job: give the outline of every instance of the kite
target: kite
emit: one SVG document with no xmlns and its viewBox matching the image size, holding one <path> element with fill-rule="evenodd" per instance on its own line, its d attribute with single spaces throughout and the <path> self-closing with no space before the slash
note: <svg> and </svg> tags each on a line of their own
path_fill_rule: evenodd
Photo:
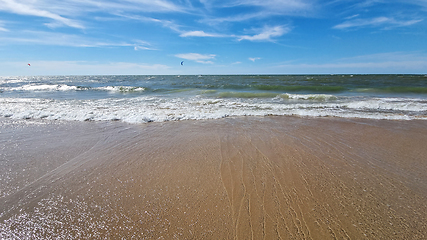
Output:
<svg viewBox="0 0 427 240">
<path fill-rule="evenodd" d="M 31 64 L 29 63 L 26 65 L 31 66 Z"/>
<path fill-rule="evenodd" d="M 184 63 L 184 61 L 182 61 L 181 64 L 182 66 Z"/>
</svg>

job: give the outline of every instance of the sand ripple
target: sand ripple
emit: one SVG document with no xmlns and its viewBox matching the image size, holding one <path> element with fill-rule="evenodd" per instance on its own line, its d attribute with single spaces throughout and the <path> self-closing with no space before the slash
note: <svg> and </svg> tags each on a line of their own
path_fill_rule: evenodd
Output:
<svg viewBox="0 0 427 240">
<path fill-rule="evenodd" d="M 133 239 L 425 239 L 427 235 L 427 166 L 426 157 L 427 125 L 426 121 L 387 121 L 328 119 L 310 119 L 287 117 L 251 118 L 128 125 L 119 123 L 85 123 L 33 125 L 7 127 L 2 125 L 0 164 L 2 169 L 0 238 L 9 239 L 114 239 L 118 238 Z"/>
</svg>

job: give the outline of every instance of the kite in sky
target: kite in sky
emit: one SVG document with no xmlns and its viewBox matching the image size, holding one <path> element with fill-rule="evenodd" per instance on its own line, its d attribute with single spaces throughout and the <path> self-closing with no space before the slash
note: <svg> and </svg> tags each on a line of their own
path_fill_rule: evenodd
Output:
<svg viewBox="0 0 427 240">
<path fill-rule="evenodd" d="M 31 66 L 31 64 L 29 63 L 26 65 Z"/>
<path fill-rule="evenodd" d="M 184 63 L 184 61 L 182 61 L 181 64 L 182 66 Z"/>
</svg>

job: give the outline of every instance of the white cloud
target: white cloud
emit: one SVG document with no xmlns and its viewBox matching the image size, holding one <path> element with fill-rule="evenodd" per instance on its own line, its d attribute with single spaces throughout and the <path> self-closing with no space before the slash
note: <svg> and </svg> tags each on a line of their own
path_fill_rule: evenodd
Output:
<svg viewBox="0 0 427 240">
<path fill-rule="evenodd" d="M 424 9 L 421 10 L 427 11 L 427 0 L 410 0 L 412 1 L 404 0 L 397 0 L 397 1 L 407 4 L 411 4 L 423 7 Z"/>
<path fill-rule="evenodd" d="M 139 4 L 141 7 L 141 9 L 145 9 L 145 11 L 153 11 L 157 12 L 162 11 L 173 12 L 177 12 L 184 11 L 183 7 L 177 5 L 171 2 L 162 0 L 126 0 L 126 1 L 138 6 Z M 126 3 L 122 4 L 126 6 Z"/>
<path fill-rule="evenodd" d="M 78 35 L 39 31 L 25 31 L 21 33 L 19 37 L 13 36 L 5 37 L 7 36 L 0 36 L 0 45 L 5 44 L 27 44 L 50 45 L 57 46 L 80 47 L 132 47 L 136 50 L 157 50 L 152 47 L 150 43 L 143 41 L 139 40 L 135 40 L 131 42 L 117 41 L 106 41 L 94 38 L 90 38 Z"/>
<path fill-rule="evenodd" d="M 150 43 L 149 43 L 145 41 L 137 40 L 133 43 L 127 43 L 130 45 L 134 45 L 134 49 L 135 51 L 140 50 L 158 50 L 154 48 L 153 48 Z"/>
<path fill-rule="evenodd" d="M 268 26 L 261 29 L 253 30 L 252 31 L 256 32 L 260 32 L 254 35 L 231 35 L 212 33 L 207 33 L 203 31 L 194 31 L 182 32 L 179 37 L 206 37 L 229 38 L 237 38 L 238 41 L 246 40 L 251 41 L 272 41 L 272 38 L 277 37 L 279 37 L 291 31 L 291 28 L 286 26 L 276 26 L 272 27 Z"/>
<path fill-rule="evenodd" d="M 187 7 L 178 5 L 170 1 L 160 0 L 106 0 L 102 1 L 94 0 L 63 0 L 59 1 L 55 0 L 40 0 L 36 1 L 32 0 L 0 0 L 0 11 L 10 12 L 15 14 L 41 17 L 53 20 L 53 22 L 44 24 L 50 27 L 66 26 L 74 28 L 85 29 L 85 27 L 81 21 L 75 19 L 88 13 L 100 12 L 110 14 L 119 14 L 126 15 L 133 12 L 183 12 L 187 11 Z"/>
<path fill-rule="evenodd" d="M 187 31 L 189 32 L 184 32 L 179 36 L 182 37 L 225 37 L 225 35 L 210 33 L 206 33 L 203 31 Z"/>
<path fill-rule="evenodd" d="M 10 31 L 4 27 L 4 22 L 0 21 L 0 31 L 6 32 Z"/>
<path fill-rule="evenodd" d="M 262 58 L 256 57 L 254 58 L 248 58 L 250 61 L 255 62 L 256 60 L 260 60 Z"/>
<path fill-rule="evenodd" d="M 240 36 L 238 37 L 238 41 L 244 40 L 255 41 L 269 41 L 273 40 L 270 38 L 275 37 L 279 37 L 291 31 L 290 27 L 284 26 L 276 26 L 274 27 L 264 27 L 261 31 L 260 33 L 251 36 L 247 35 Z"/>
<path fill-rule="evenodd" d="M 236 15 L 224 17 L 205 17 L 207 18 L 200 21 L 201 22 L 206 23 L 212 25 L 225 22 L 241 22 L 249 20 L 255 18 L 259 18 L 266 17 L 266 14 L 261 12 L 255 12 L 257 13 L 252 13 L 246 14 Z"/>
<path fill-rule="evenodd" d="M 157 50 L 153 48 L 152 48 L 139 45 L 135 45 L 134 48 L 135 51 L 142 50 Z"/>
<path fill-rule="evenodd" d="M 146 22 L 155 22 L 180 34 L 181 37 L 223 37 L 236 38 L 240 41 L 242 40 L 257 41 L 271 41 L 271 38 L 280 36 L 290 31 L 288 27 L 281 26 L 271 27 L 266 27 L 259 32 L 252 35 L 247 35 L 239 36 L 232 34 L 225 34 L 202 31 L 182 31 L 182 26 L 170 20 L 154 18 L 146 15 L 141 15 L 141 12 L 177 12 L 189 15 L 197 16 L 208 7 L 212 7 L 220 9 L 224 7 L 237 6 L 253 6 L 259 9 L 244 15 L 236 16 L 235 14 L 216 19 L 207 17 L 200 22 L 239 22 L 254 18 L 264 18 L 273 15 L 278 15 L 272 11 L 280 9 L 282 15 L 283 11 L 292 12 L 296 10 L 309 9 L 311 5 L 311 0 L 267 0 L 263 1 L 249 0 L 247 1 L 235 0 L 230 3 L 222 3 L 215 1 L 209 1 L 203 0 L 199 2 L 203 4 L 205 9 L 195 8 L 190 1 L 184 1 L 176 2 L 168 0 L 105 0 L 101 2 L 98 0 L 63 0 L 59 1 L 53 0 L 0 0 L 0 11 L 4 11 L 21 15 L 26 15 L 46 18 L 53 21 L 43 24 L 49 27 L 53 28 L 64 26 L 75 28 L 85 29 L 88 21 L 91 15 L 97 20 L 105 20 L 112 19 L 111 16 L 115 16 L 120 17 L 115 21 L 122 19 L 131 19 Z M 0 31 L 5 31 L 6 29 L 0 25 Z M 104 13 L 102 17 L 96 13 Z"/>
<path fill-rule="evenodd" d="M 243 5 L 249 5 L 262 6 L 268 8 L 281 8 L 300 9 L 305 9 L 310 5 L 308 1 L 300 0 L 266 0 L 262 1 L 256 0 L 237 0 L 236 3 Z"/>
<path fill-rule="evenodd" d="M 261 1 L 257 0 L 248 0 L 214 1 L 209 1 L 209 5 L 205 3 L 208 2 L 203 0 L 204 5 L 209 8 L 209 12 L 215 12 L 210 10 L 210 8 L 214 8 L 219 11 L 225 9 L 228 13 L 230 9 L 235 8 L 236 10 L 231 14 L 227 14 L 219 16 L 217 15 L 206 15 L 200 22 L 206 23 L 212 25 L 219 24 L 225 22 L 242 22 L 257 19 L 265 19 L 277 16 L 311 16 L 322 7 L 320 5 L 316 5 L 316 0 L 265 0 Z M 245 11 L 241 11 L 241 9 L 245 9 Z"/>
<path fill-rule="evenodd" d="M 354 5 L 360 8 L 365 8 L 377 5 L 378 3 L 382 3 L 384 1 L 382 0 L 364 0 L 362 1 L 358 0 L 357 2 L 356 0 L 356 5 Z M 394 0 L 390 0 L 392 1 Z"/>
<path fill-rule="evenodd" d="M 163 25 L 163 27 L 168 28 L 176 32 L 181 33 L 180 26 L 172 21 L 168 20 L 164 20 L 150 17 L 142 16 L 131 14 L 114 13 L 115 16 L 121 17 L 124 19 L 129 19 L 138 21 L 142 22 L 157 23 Z M 105 19 L 104 17 L 104 20 L 111 21 L 116 21 L 119 19 Z M 100 20 L 103 20 L 103 18 L 100 18 Z"/>
<path fill-rule="evenodd" d="M 190 53 L 186 53 L 184 54 L 177 54 L 175 55 L 176 57 L 188 60 L 195 61 L 199 63 L 209 64 L 213 64 L 213 62 L 208 60 L 213 59 L 217 56 L 213 54 L 208 54 Z"/>
<path fill-rule="evenodd" d="M 259 7 L 263 8 L 262 12 L 266 14 L 276 14 L 297 15 L 304 15 L 308 12 L 314 9 L 313 0 L 265 0 L 261 1 L 257 0 L 235 0 L 227 3 L 226 6 L 250 6 Z"/>
<path fill-rule="evenodd" d="M 422 19 L 410 20 L 395 20 L 394 18 L 384 17 L 376 17 L 378 18 L 364 19 L 357 19 L 346 21 L 333 27 L 335 29 L 346 29 L 350 28 L 367 27 L 378 27 L 382 26 L 389 27 L 398 27 L 409 26 L 417 23 L 423 21 Z"/>
<path fill-rule="evenodd" d="M 386 0 L 388 1 L 382 0 L 351 0 L 356 3 L 352 6 L 364 12 L 370 11 L 369 9 L 377 8 L 377 10 L 380 9 L 388 10 L 386 5 L 392 5 L 396 4 L 411 5 L 420 7 L 422 7 L 417 9 L 424 11 L 427 11 L 427 0 Z M 343 1 L 338 0 L 330 2 L 333 4 L 343 2 L 345 4 L 352 1 Z M 401 5 L 400 8 L 403 9 L 406 7 Z M 393 11 L 394 14 L 397 11 Z"/>
<path fill-rule="evenodd" d="M 0 0 L 0 10 L 10 12 L 21 15 L 27 15 L 48 18 L 54 20 L 62 24 L 70 27 L 83 29 L 85 27 L 77 21 L 66 18 L 59 15 L 46 10 L 39 9 L 26 1 L 8 0 Z"/>
<path fill-rule="evenodd" d="M 360 16 L 360 14 L 356 14 L 345 18 L 346 20 L 353 19 Z"/>
</svg>

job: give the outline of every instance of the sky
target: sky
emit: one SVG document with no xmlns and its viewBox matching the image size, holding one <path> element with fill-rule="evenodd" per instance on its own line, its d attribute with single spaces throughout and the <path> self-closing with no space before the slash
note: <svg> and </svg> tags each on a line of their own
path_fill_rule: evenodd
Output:
<svg viewBox="0 0 427 240">
<path fill-rule="evenodd" d="M 404 73 L 427 74 L 427 0 L 188 0 L 0 0 L 0 76 L 59 75 L 133 75 L 204 74 L 361 74 Z"/>
</svg>

